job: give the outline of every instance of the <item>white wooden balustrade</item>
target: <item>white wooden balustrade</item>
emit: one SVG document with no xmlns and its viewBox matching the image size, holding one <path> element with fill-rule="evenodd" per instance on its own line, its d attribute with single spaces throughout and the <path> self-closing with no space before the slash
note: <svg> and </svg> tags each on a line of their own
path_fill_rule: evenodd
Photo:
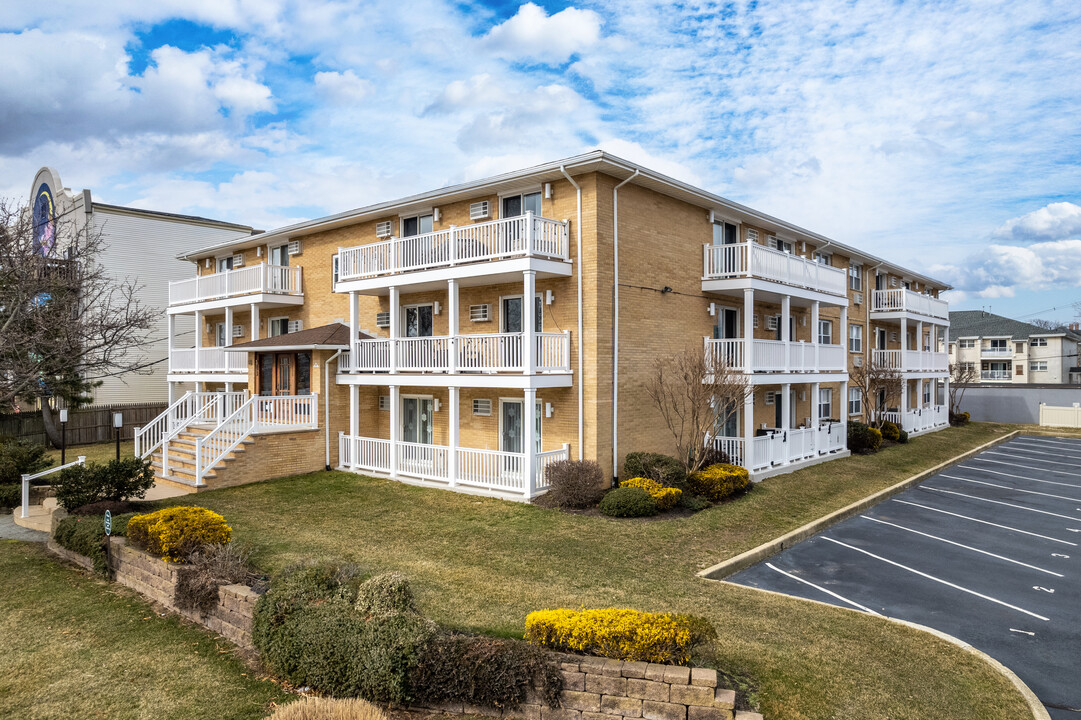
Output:
<svg viewBox="0 0 1081 720">
<path fill-rule="evenodd" d="M 302 295 L 302 269 L 298 267 L 282 266 L 261 263 L 253 266 L 218 272 L 169 283 L 169 305 L 175 305 L 263 293 L 293 295 Z"/>
<path fill-rule="evenodd" d="M 199 348 L 173 348 L 169 354 L 169 373 L 247 373 L 247 354 L 242 352 L 227 352 L 223 346 Z"/>
<path fill-rule="evenodd" d="M 842 269 L 830 267 L 802 257 L 780 251 L 752 242 L 724 245 L 704 244 L 704 279 L 721 279 L 742 277 L 763 279 L 840 296 L 846 295 L 846 275 Z"/>
<path fill-rule="evenodd" d="M 875 290 L 872 297 L 872 312 L 908 312 L 945 320 L 949 319 L 948 303 L 937 298 L 902 288 L 897 289 Z"/>
<path fill-rule="evenodd" d="M 874 349 L 872 353 L 872 362 L 879 367 L 905 372 L 948 372 L 948 357 L 946 353 L 920 351 L 882 350 Z"/>
<path fill-rule="evenodd" d="M 774 429 L 763 435 L 753 437 L 748 444 L 745 438 L 720 436 L 710 439 L 714 449 L 726 454 L 731 462 L 754 472 L 759 472 L 828 455 L 845 450 L 847 445 L 847 423 L 822 421 L 818 428 Z"/>
<path fill-rule="evenodd" d="M 476 373 L 525 372 L 523 348 L 529 333 L 492 333 L 448 336 L 415 337 L 392 339 L 357 339 L 351 352 L 343 353 L 339 367 L 341 372 L 416 372 L 439 373 L 455 372 Z M 543 332 L 533 333 L 534 366 L 538 373 L 570 373 L 570 332 L 565 331 L 561 333 Z"/>
<path fill-rule="evenodd" d="M 569 259 L 568 227 L 566 222 L 548 219 L 528 213 L 522 216 L 495 220 L 400 238 L 339 250 L 339 282 L 343 282 L 399 273 L 453 266 L 459 264 L 520 257 L 537 257 L 565 260 Z"/>
<path fill-rule="evenodd" d="M 137 457 L 145 458 L 189 426 L 194 424 L 205 425 L 216 425 L 231 414 L 248 399 L 247 391 L 231 392 L 194 392 L 187 392 L 147 425 L 135 429 L 134 452 Z"/>
<path fill-rule="evenodd" d="M 903 413 L 896 411 L 887 411 L 883 413 L 883 419 L 893 423 L 903 430 L 909 433 L 918 432 L 944 427 L 949 424 L 948 407 L 944 405 L 930 405 L 920 408 L 910 409 Z"/>
<path fill-rule="evenodd" d="M 744 339 L 717 339 L 705 338 L 705 350 L 708 363 L 725 363 L 731 369 L 744 372 L 748 366 L 755 372 L 844 372 L 845 355 L 843 346 L 812 343 L 799 341 L 786 343 L 782 341 L 754 339 L 748 344 Z"/>
</svg>

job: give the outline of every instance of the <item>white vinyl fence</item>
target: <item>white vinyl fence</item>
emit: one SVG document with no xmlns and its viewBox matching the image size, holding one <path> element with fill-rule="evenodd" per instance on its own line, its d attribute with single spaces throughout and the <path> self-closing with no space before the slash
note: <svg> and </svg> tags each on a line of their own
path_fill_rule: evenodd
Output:
<svg viewBox="0 0 1081 720">
<path fill-rule="evenodd" d="M 1075 403 L 1070 407 L 1056 406 L 1050 406 L 1042 402 L 1039 407 L 1039 425 L 1046 426 L 1077 428 L 1081 428 L 1081 403 Z"/>
</svg>

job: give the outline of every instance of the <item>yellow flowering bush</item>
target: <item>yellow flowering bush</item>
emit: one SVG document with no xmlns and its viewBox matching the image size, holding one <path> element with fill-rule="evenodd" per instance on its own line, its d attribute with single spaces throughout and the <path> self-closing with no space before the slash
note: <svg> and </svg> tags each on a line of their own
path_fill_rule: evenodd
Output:
<svg viewBox="0 0 1081 720">
<path fill-rule="evenodd" d="M 693 493 L 714 502 L 720 501 L 751 488 L 751 483 L 747 469 L 731 464 L 720 463 L 711 465 L 703 470 L 689 474 L 687 483 L 689 490 Z"/>
<path fill-rule="evenodd" d="M 691 650 L 696 640 L 691 621 L 687 617 L 643 612 L 630 609 L 607 608 L 576 611 L 568 609 L 543 610 L 530 613 L 526 618 L 525 639 L 535 645 L 561 651 L 589 654 L 625 660 L 673 664 L 689 663 Z"/>
<path fill-rule="evenodd" d="M 191 506 L 169 507 L 152 513 L 133 516 L 128 523 L 127 534 L 129 542 L 166 561 L 181 562 L 187 560 L 193 552 L 209 545 L 228 543 L 231 539 L 231 530 L 221 515 L 201 507 Z"/>
<path fill-rule="evenodd" d="M 634 477 L 621 482 L 619 487 L 636 487 L 646 490 L 653 498 L 659 510 L 663 511 L 673 508 L 679 501 L 682 494 L 682 489 L 666 487 L 653 479 L 641 477 Z"/>
</svg>

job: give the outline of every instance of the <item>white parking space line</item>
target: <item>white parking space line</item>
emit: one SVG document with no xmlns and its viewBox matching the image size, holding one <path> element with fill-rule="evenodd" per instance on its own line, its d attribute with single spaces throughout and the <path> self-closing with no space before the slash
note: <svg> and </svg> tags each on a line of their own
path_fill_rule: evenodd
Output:
<svg viewBox="0 0 1081 720">
<path fill-rule="evenodd" d="M 1048 621 L 1048 618 L 989 596 L 983 594 L 902 564 L 827 536 L 822 536 L 824 540 L 837 544 L 907 571 L 933 581 L 978 597 L 1044 621 Z"/>
<path fill-rule="evenodd" d="M 1056 438 L 1052 439 L 1029 437 L 1017 439 L 1017 442 L 1037 443 L 1071 447 L 1075 449 L 1081 449 L 1081 441 L 1071 441 L 1064 438 Z"/>
<path fill-rule="evenodd" d="M 1081 502 L 1081 498 L 1075 498 L 1022 489 L 1009 486 L 1005 486 L 985 481 L 964 478 L 945 474 L 939 476 L 959 480 L 966 482 L 988 486 L 1012 491 L 1058 499 L 1066 500 L 1072 502 Z"/>
<path fill-rule="evenodd" d="M 768 562 L 764 564 L 769 568 L 791 579 L 807 585 L 833 597 L 847 604 L 873 615 L 880 616 L 882 615 L 860 604 L 850 600 L 836 593 L 781 569 Z"/>
<path fill-rule="evenodd" d="M 984 520 L 913 502 L 894 498 L 891 501 L 925 509 L 963 519 L 969 520 L 977 523 L 984 524 L 1003 529 L 1070 546 L 1077 547 L 1077 543 L 1067 541 L 1012 527 Z"/>
<path fill-rule="evenodd" d="M 999 501 L 949 490 L 922 485 L 919 488 L 936 492 L 955 495 L 989 503 L 1007 506 L 1022 510 L 1065 519 L 1078 522 L 1081 522 L 1081 517 L 1076 517 L 1040 510 L 1002 501 Z"/>
<path fill-rule="evenodd" d="M 1064 453 L 1058 448 L 1049 448 L 1041 446 L 1032 446 L 1021 443 L 1010 443 L 999 446 L 1000 449 L 1007 449 L 1019 452 L 1023 452 L 1045 456 L 1052 453 L 1054 457 L 1062 458 L 1081 459 L 1081 455 L 1075 455 Z"/>
<path fill-rule="evenodd" d="M 985 473 L 989 473 L 1033 482 L 1037 482 L 1075 488 L 1081 488 L 1081 484 L 1068 483 L 1027 477 L 983 468 L 977 468 L 966 465 L 960 465 L 956 468 Z"/>
<path fill-rule="evenodd" d="M 1061 462 L 1047 459 L 1043 457 L 1030 457 L 1009 453 L 989 450 L 984 453 L 986 455 L 991 455 L 1009 457 L 1029 461 L 1035 460 L 1049 464 L 1066 466 L 1068 467 L 1077 468 L 1077 463 L 1067 462 Z"/>
<path fill-rule="evenodd" d="M 886 525 L 952 545 L 979 553 L 994 558 L 1018 565 L 1044 573 L 1061 578 L 1062 574 L 1048 570 L 984 550 L 916 530 L 865 515 L 861 515 L 860 517 L 874 522 Z"/>
<path fill-rule="evenodd" d="M 978 461 L 1003 465 L 1007 465 L 1014 468 L 1027 469 L 1045 473 L 1051 473 L 1070 476 L 1071 477 L 1079 477 L 1080 475 L 1076 473 L 1070 473 L 1042 468 L 1020 465 L 1013 463 L 995 460 L 991 460 L 980 457 L 970 458 L 969 462 Z"/>
</svg>

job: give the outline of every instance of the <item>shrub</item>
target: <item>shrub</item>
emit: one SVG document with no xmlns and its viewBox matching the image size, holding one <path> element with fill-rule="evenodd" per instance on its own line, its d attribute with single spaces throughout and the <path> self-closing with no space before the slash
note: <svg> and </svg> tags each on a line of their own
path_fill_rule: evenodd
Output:
<svg viewBox="0 0 1081 720">
<path fill-rule="evenodd" d="M 615 517 L 639 517 L 655 515 L 659 510 L 656 502 L 647 490 L 636 487 L 621 487 L 609 491 L 600 502 L 599 509 L 603 514 Z"/>
<path fill-rule="evenodd" d="M 336 699 L 332 698 L 307 697 L 282 706 L 269 716 L 267 720 L 387 720 L 386 714 L 378 707 L 366 701 L 353 698 Z"/>
<path fill-rule="evenodd" d="M 956 426 L 962 426 L 968 424 L 970 421 L 970 413 L 966 412 L 958 413 L 953 413 L 952 410 L 949 414 L 949 424 Z"/>
<path fill-rule="evenodd" d="M 383 617 L 396 614 L 406 613 L 417 614 L 415 599 L 410 585 L 403 574 L 396 572 L 390 572 L 373 577 L 359 587 L 355 604 L 357 611 L 367 617 Z"/>
<path fill-rule="evenodd" d="M 714 502 L 718 502 L 750 489 L 752 484 L 749 478 L 748 470 L 739 466 L 726 464 L 709 465 L 706 469 L 691 474 L 688 478 L 688 488 L 694 493 Z"/>
<path fill-rule="evenodd" d="M 154 475 L 149 462 L 136 458 L 127 458 L 102 464 L 94 463 L 71 467 L 60 472 L 54 484 L 58 503 L 68 511 L 100 501 L 125 501 L 132 497 L 143 498 L 154 482 Z"/>
<path fill-rule="evenodd" d="M 676 615 L 647 613 L 629 609 L 610 608 L 577 611 L 566 609 L 537 611 L 527 615 L 525 638 L 535 645 L 562 651 L 583 653 L 625 660 L 677 664 L 687 664 L 696 640 L 701 641 L 706 634 L 702 623 L 709 624 L 702 619 Z"/>
<path fill-rule="evenodd" d="M 668 488 L 649 478 L 636 477 L 621 482 L 619 487 L 636 487 L 644 489 L 651 495 L 660 511 L 665 511 L 670 509 L 678 503 L 683 494 L 682 490 L 675 488 Z"/>
<path fill-rule="evenodd" d="M 131 543 L 164 560 L 179 562 L 185 561 L 195 552 L 210 545 L 229 543 L 232 532 L 222 516 L 204 508 L 193 506 L 179 506 L 167 508 L 151 513 L 134 516 L 129 523 L 127 535 Z"/>
<path fill-rule="evenodd" d="M 599 464 L 593 461 L 561 460 L 550 464 L 544 471 L 550 487 L 546 495 L 547 501 L 556 507 L 565 508 L 582 508 L 591 507 L 597 503 L 604 493 L 604 474 Z"/>
<path fill-rule="evenodd" d="M 624 462 L 623 470 L 626 477 L 642 477 L 654 480 L 663 486 L 683 488 L 686 481 L 686 471 L 684 465 L 676 458 L 658 453 L 638 452 L 627 453 Z"/>
<path fill-rule="evenodd" d="M 192 554 L 189 560 L 191 567 L 181 569 L 178 574 L 174 594 L 174 602 L 180 609 L 195 610 L 204 616 L 212 611 L 219 599 L 219 586 L 247 582 L 252 574 L 249 562 L 249 552 L 230 543 L 212 545 L 199 549 Z"/>
<path fill-rule="evenodd" d="M 882 433 L 877 429 L 860 422 L 854 421 L 848 423 L 847 447 L 851 452 L 867 454 L 877 452 L 881 445 L 882 439 Z"/>
<path fill-rule="evenodd" d="M 0 484 L 0 509 L 13 508 L 17 507 L 21 505 L 21 485 L 12 485 Z"/>
<path fill-rule="evenodd" d="M 0 485 L 20 484 L 22 474 L 35 474 L 53 465 L 53 460 L 46 456 L 46 448 L 41 445 L 6 436 L 0 436 Z"/>
<path fill-rule="evenodd" d="M 711 502 L 699 496 L 695 495 L 690 492 L 684 492 L 681 496 L 678 505 L 682 508 L 694 512 L 699 512 L 713 506 Z"/>
<path fill-rule="evenodd" d="M 463 702 L 470 705 L 512 709 L 523 703 L 533 683 L 537 680 L 548 706 L 558 707 L 563 685 L 563 677 L 558 664 L 542 650 L 521 641 L 450 633 L 435 636 L 420 652 L 410 678 L 410 684 L 424 701 L 430 704 L 449 702 Z"/>
<path fill-rule="evenodd" d="M 59 521 L 53 537 L 58 544 L 67 549 L 91 559 L 94 564 L 94 570 L 103 575 L 107 574 L 105 547 L 105 537 L 103 519 L 99 516 L 70 516 Z M 111 532 L 113 536 L 124 536 L 129 522 L 133 514 L 113 515 Z"/>
<path fill-rule="evenodd" d="M 700 467 L 706 467 L 716 464 L 731 464 L 731 459 L 727 453 L 710 443 L 703 448 L 700 454 L 701 463 Z"/>
<path fill-rule="evenodd" d="M 909 433 L 903 430 L 899 430 L 897 443 L 898 442 L 902 444 L 908 443 L 909 439 Z"/>
<path fill-rule="evenodd" d="M 894 423 L 890 421 L 884 421 L 880 429 L 881 434 L 883 439 L 890 442 L 899 442 L 900 428 Z"/>
</svg>

